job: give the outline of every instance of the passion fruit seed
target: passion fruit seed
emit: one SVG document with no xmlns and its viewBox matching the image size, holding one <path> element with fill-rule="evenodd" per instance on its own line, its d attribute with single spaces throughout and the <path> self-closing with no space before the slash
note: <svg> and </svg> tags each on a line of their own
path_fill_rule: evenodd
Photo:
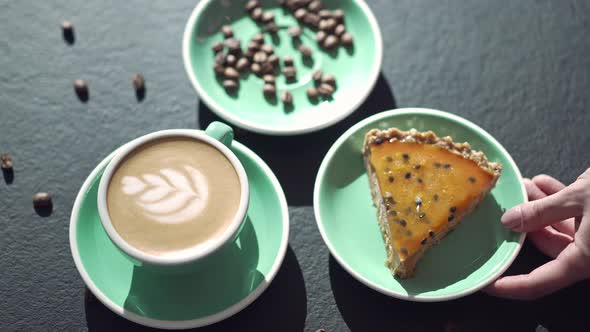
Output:
<svg viewBox="0 0 590 332">
<path fill-rule="evenodd" d="M 394 181 L 394 177 L 393 176 L 389 176 L 388 180 L 389 180 L 390 183 L 393 183 Z"/>
<path fill-rule="evenodd" d="M 375 140 L 375 144 L 379 145 L 383 143 L 384 141 L 385 140 L 381 137 L 377 137 Z"/>
<path fill-rule="evenodd" d="M 388 162 L 392 162 L 393 160 L 394 159 L 390 156 L 387 156 L 386 159 Z"/>
<path fill-rule="evenodd" d="M 440 168 L 442 166 L 441 163 L 437 162 L 435 162 L 434 165 L 436 168 Z"/>
<path fill-rule="evenodd" d="M 399 222 L 402 227 L 406 227 L 407 223 L 406 220 L 402 219 L 400 219 Z"/>
<path fill-rule="evenodd" d="M 454 214 L 450 214 L 448 218 L 449 223 L 450 222 L 454 220 L 455 216 Z"/>
<path fill-rule="evenodd" d="M 422 219 L 427 215 L 423 212 L 419 214 L 419 218 Z"/>
<path fill-rule="evenodd" d="M 454 213 L 456 211 L 456 207 L 452 207 L 449 209 L 451 213 Z"/>
<path fill-rule="evenodd" d="M 409 160 L 409 154 L 405 153 L 402 155 L 402 156 L 404 160 Z"/>
<path fill-rule="evenodd" d="M 416 197 L 415 200 L 416 205 L 421 205 L 422 203 L 422 201 L 420 197 Z"/>
<path fill-rule="evenodd" d="M 431 230 L 429 232 L 429 236 L 433 238 L 435 237 L 435 233 Z"/>
<path fill-rule="evenodd" d="M 410 179 L 411 177 L 411 173 L 409 172 L 405 174 L 405 179 Z"/>
<path fill-rule="evenodd" d="M 427 238 L 423 238 L 421 241 L 421 245 L 425 245 L 427 242 Z"/>
<path fill-rule="evenodd" d="M 473 177 L 469 177 L 468 180 L 469 182 L 474 183 L 476 182 L 476 179 Z"/>
<path fill-rule="evenodd" d="M 434 202 L 435 201 L 438 201 L 439 199 L 439 197 L 436 193 L 433 197 Z"/>
<path fill-rule="evenodd" d="M 452 166 L 449 164 L 444 164 L 443 167 L 444 169 L 448 169 Z"/>
</svg>

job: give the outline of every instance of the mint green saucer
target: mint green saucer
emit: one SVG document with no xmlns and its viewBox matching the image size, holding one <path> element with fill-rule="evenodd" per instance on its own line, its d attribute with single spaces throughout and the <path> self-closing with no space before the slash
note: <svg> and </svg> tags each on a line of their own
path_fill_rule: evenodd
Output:
<svg viewBox="0 0 590 332">
<path fill-rule="evenodd" d="M 449 113 L 429 109 L 409 108 L 382 112 L 357 123 L 342 135 L 329 150 L 320 167 L 314 189 L 314 206 L 317 223 L 322 236 L 335 259 L 354 277 L 371 288 L 390 296 L 415 301 L 440 301 L 454 299 L 477 291 L 501 275 L 516 258 L 526 235 L 507 231 L 500 223 L 500 218 L 504 210 L 524 202 L 527 198 L 520 172 L 510 155 L 494 138 L 481 128 L 465 119 Z M 368 178 L 363 165 L 361 151 L 365 133 L 372 128 L 383 129 L 395 126 L 403 130 L 414 128 L 420 131 L 432 130 L 439 136 L 452 136 L 455 142 L 469 142 L 473 148 L 484 152 L 491 161 L 500 161 L 503 165 L 502 174 L 496 186 L 477 209 L 438 245 L 429 250 L 418 264 L 415 277 L 405 280 L 394 278 L 384 263 L 386 256 L 385 247 L 378 226 L 375 208 L 372 204 Z"/>
<path fill-rule="evenodd" d="M 329 9 L 341 8 L 345 13 L 346 28 L 354 37 L 354 47 L 350 50 L 340 47 L 336 52 L 328 54 L 317 45 L 314 32 L 306 27 L 301 38 L 302 43 L 313 49 L 313 63 L 304 63 L 287 31 L 288 27 L 298 24 L 292 14 L 282 9 L 276 0 L 261 0 L 263 9 L 274 12 L 276 24 L 280 27 L 277 40 L 273 40 L 267 33 L 265 42 L 272 44 L 278 56 L 290 55 L 294 57 L 298 80 L 288 85 L 281 74 L 277 79 L 277 96 L 288 89 L 293 95 L 293 109 L 285 109 L 282 102 L 268 103 L 262 94 L 263 80 L 255 75 L 249 74 L 246 79 L 241 79 L 237 96 L 228 95 L 213 71 L 214 57 L 211 47 L 214 43 L 224 39 L 218 29 L 224 24 L 229 24 L 244 47 L 252 36 L 261 30 L 244 10 L 244 1 L 202 0 L 197 4 L 186 25 L 183 40 L 183 57 L 185 69 L 201 100 L 220 117 L 230 123 L 255 132 L 276 135 L 291 135 L 312 132 L 336 123 L 354 111 L 367 97 L 376 82 L 382 64 L 382 42 L 380 30 L 373 14 L 365 2 L 361 0 L 324 0 L 324 5 Z M 332 100 L 324 100 L 314 105 L 306 96 L 306 90 L 313 85 L 311 75 L 312 69 L 320 69 L 335 76 L 337 80 L 337 88 Z"/>
<path fill-rule="evenodd" d="M 232 144 L 232 150 L 244 166 L 250 182 L 250 203 L 247 220 L 236 242 L 217 253 L 194 273 L 180 275 L 154 274 L 136 267 L 117 250 L 108 237 L 101 224 L 97 210 L 97 188 L 104 168 L 115 152 L 108 156 L 94 169 L 81 188 L 75 202 L 70 223 L 70 245 L 76 266 L 87 286 L 99 300 L 114 312 L 134 322 L 151 327 L 174 329 L 192 328 L 211 324 L 229 317 L 243 309 L 260 296 L 276 275 L 286 252 L 289 229 L 287 203 L 281 187 L 271 170 L 257 155 L 235 140 Z"/>
</svg>

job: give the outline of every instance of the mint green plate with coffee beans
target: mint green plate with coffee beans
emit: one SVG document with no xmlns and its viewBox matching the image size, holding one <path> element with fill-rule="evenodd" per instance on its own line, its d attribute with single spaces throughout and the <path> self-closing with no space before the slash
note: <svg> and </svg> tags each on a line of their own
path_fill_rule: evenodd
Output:
<svg viewBox="0 0 590 332">
<path fill-rule="evenodd" d="M 245 168 L 250 183 L 250 204 L 244 226 L 235 242 L 223 248 L 198 266 L 194 272 L 179 274 L 159 274 L 134 266 L 110 240 L 102 226 L 97 209 L 97 190 L 103 170 L 116 152 L 107 157 L 96 167 L 83 184 L 75 201 L 70 222 L 70 246 L 75 264 L 89 291 L 101 302 L 115 313 L 131 321 L 151 327 L 169 329 L 184 329 L 209 325 L 232 316 L 249 305 L 263 293 L 276 275 L 281 265 L 286 252 L 289 230 L 289 222 L 286 199 L 278 181 L 268 166 L 255 153 L 234 140 L 231 148 Z"/>
<path fill-rule="evenodd" d="M 412 301 L 439 301 L 450 300 L 470 294 L 482 288 L 504 273 L 517 255 L 525 238 L 524 233 L 515 233 L 506 229 L 501 224 L 500 219 L 503 211 L 528 200 L 520 172 L 509 154 L 500 143 L 484 130 L 466 119 L 449 113 L 430 109 L 409 108 L 388 111 L 376 114 L 356 124 L 343 134 L 333 145 L 322 162 L 316 180 L 314 191 L 314 209 L 318 228 L 333 257 L 354 277 L 366 285 L 386 295 Z M 430 249 L 417 264 L 415 276 L 409 279 L 394 278 L 385 263 L 386 250 L 378 225 L 376 210 L 372 203 L 369 181 L 363 163 L 361 153 L 365 133 L 372 128 L 385 129 L 395 127 L 403 130 L 416 129 L 420 131 L 433 130 L 439 137 L 451 136 L 455 142 L 469 142 L 474 149 L 484 152 L 489 160 L 503 163 L 502 173 L 495 187 L 475 211 L 464 219 L 460 225 L 437 245 Z"/>
<path fill-rule="evenodd" d="M 254 132 L 272 135 L 295 135 L 319 130 L 340 121 L 354 111 L 369 95 L 378 77 L 382 60 L 382 38 L 376 19 L 365 2 L 361 0 L 327 0 L 323 1 L 299 0 L 230 1 L 216 0 L 201 0 L 193 11 L 185 28 L 183 40 L 183 58 L 186 71 L 201 100 L 215 113 L 227 122 Z M 253 57 L 258 50 L 253 45 L 250 52 L 248 44 L 257 33 L 264 33 L 264 45 L 271 45 L 273 50 L 265 49 L 266 58 L 273 54 L 280 59 L 271 66 L 264 65 L 267 61 L 264 56 Z M 335 78 L 335 84 L 328 78 L 324 81 L 331 87 L 321 86 L 322 81 L 314 81 L 312 74 L 316 69 Z M 261 72 L 274 76 L 276 82 L 264 92 L 265 81 Z M 288 31 L 295 26 L 301 27 L 301 36 L 293 37 Z M 291 80 L 285 70 L 287 66 L 295 69 L 295 77 Z M 222 49 L 216 59 L 215 45 L 220 42 L 225 45 Z M 286 55 L 292 57 L 293 65 L 286 65 L 283 60 Z M 319 31 L 324 31 L 324 37 L 320 43 L 316 39 Z M 248 66 L 244 61 L 236 68 L 238 61 L 242 58 L 248 59 Z M 311 88 L 316 88 L 319 96 L 314 98 Z M 240 40 L 240 50 L 235 45 L 235 39 Z M 255 63 L 261 64 L 261 69 L 251 67 Z M 224 26 L 229 27 L 230 31 L 221 32 Z M 311 53 L 308 57 L 301 44 Z"/>
</svg>

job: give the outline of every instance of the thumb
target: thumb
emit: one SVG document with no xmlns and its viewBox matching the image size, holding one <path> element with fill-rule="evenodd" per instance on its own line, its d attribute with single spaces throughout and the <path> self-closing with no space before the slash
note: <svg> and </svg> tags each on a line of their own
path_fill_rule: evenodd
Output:
<svg viewBox="0 0 590 332">
<path fill-rule="evenodd" d="M 576 191 L 571 185 L 555 194 L 519 205 L 510 209 L 502 216 L 501 221 L 505 227 L 516 231 L 527 232 L 537 230 L 564 219 L 581 215 L 583 211 L 583 206 Z"/>
</svg>

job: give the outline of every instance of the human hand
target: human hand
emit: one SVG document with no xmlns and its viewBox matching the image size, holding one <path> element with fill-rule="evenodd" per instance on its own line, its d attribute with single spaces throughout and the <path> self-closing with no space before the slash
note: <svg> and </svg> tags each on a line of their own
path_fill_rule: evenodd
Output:
<svg viewBox="0 0 590 332">
<path fill-rule="evenodd" d="M 573 183 L 568 186 L 547 175 L 539 175 L 530 180 L 525 178 L 524 182 L 529 198 L 529 202 L 519 205 L 505 212 L 501 219 L 502 224 L 513 231 L 522 232 L 528 232 L 528 238 L 541 252 L 554 259 L 527 274 L 501 277 L 485 288 L 485 292 L 495 296 L 514 299 L 529 300 L 544 296 L 582 280 L 590 278 L 590 167 Z"/>
</svg>

